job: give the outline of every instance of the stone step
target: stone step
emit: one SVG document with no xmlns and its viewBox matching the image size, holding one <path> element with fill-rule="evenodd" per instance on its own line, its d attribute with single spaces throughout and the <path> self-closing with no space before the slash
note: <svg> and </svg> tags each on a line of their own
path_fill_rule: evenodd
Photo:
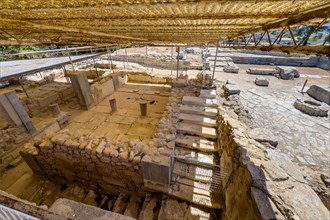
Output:
<svg viewBox="0 0 330 220">
<path fill-rule="evenodd" d="M 177 127 L 177 131 L 186 134 L 197 135 L 201 137 L 213 139 L 215 140 L 217 138 L 216 129 L 194 124 L 184 122 L 180 122 Z"/>
<path fill-rule="evenodd" d="M 177 183 L 173 183 L 172 188 L 171 194 L 176 197 L 183 200 L 196 204 L 203 207 L 206 207 L 214 209 L 220 209 L 222 208 L 220 204 L 215 200 L 217 199 L 213 199 L 210 192 L 206 190 L 197 188 L 198 187 L 192 187 L 192 186 L 179 183 L 175 182 Z"/>
<path fill-rule="evenodd" d="M 176 145 L 182 147 L 199 151 L 206 152 L 216 152 L 218 149 L 216 143 L 216 142 L 205 139 L 197 136 L 183 135 L 178 135 L 176 139 Z"/>
<path fill-rule="evenodd" d="M 177 175 L 173 175 L 172 179 L 173 181 L 174 182 L 189 186 L 190 186 L 197 189 L 202 190 L 207 192 L 203 192 L 205 196 L 206 195 L 207 195 L 212 191 L 211 186 L 211 182 L 201 181 L 194 180 L 189 178 L 186 178 L 182 176 Z"/>
<path fill-rule="evenodd" d="M 207 116 L 212 118 L 215 119 L 217 115 L 217 110 L 216 108 L 201 106 L 182 105 L 181 105 L 180 107 L 180 111 L 181 113 L 185 113 L 199 115 Z"/>
<path fill-rule="evenodd" d="M 189 164 L 182 162 L 176 160 L 174 163 L 173 170 L 173 175 L 178 175 L 182 177 L 196 181 L 207 183 L 209 183 L 213 181 L 213 180 L 217 180 L 221 179 L 220 168 L 216 167 L 212 168 L 206 167 L 197 166 L 193 164 Z"/>
<path fill-rule="evenodd" d="M 200 96 L 198 96 L 204 98 L 215 99 L 216 97 L 216 90 L 212 89 L 213 90 L 207 89 L 201 89 L 200 92 Z"/>
<path fill-rule="evenodd" d="M 208 117 L 207 116 L 195 115 L 183 113 L 180 113 L 179 118 L 179 120 L 181 120 L 185 122 L 189 122 L 195 124 L 201 125 L 209 127 L 217 127 L 217 125 L 216 120 Z"/>
<path fill-rule="evenodd" d="M 185 162 L 202 166 L 212 167 L 216 165 L 217 163 L 217 161 L 215 159 L 213 154 L 209 154 L 192 150 L 184 148 L 178 147 L 176 147 L 175 150 L 174 154 L 176 158 L 176 159 L 180 159 Z"/>
<path fill-rule="evenodd" d="M 209 220 L 213 220 L 220 219 L 220 217 L 213 211 L 215 210 L 206 210 L 202 209 L 197 206 L 193 204 L 190 204 L 186 213 L 186 218 L 184 219 L 192 219 Z"/>
<path fill-rule="evenodd" d="M 189 96 L 183 96 L 182 101 L 183 104 L 197 106 L 215 107 L 216 108 L 218 107 L 218 103 L 217 99 L 211 99 L 199 97 Z"/>
</svg>

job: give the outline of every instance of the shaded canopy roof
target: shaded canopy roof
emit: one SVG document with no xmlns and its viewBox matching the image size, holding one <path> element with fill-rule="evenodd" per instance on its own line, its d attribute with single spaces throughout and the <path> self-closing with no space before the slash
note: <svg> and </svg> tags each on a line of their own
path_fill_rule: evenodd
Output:
<svg viewBox="0 0 330 220">
<path fill-rule="evenodd" d="M 296 24 L 302 22 L 317 22 L 330 15 L 330 0 L 324 0 L 219 0 L 94 0 L 0 0 L 0 45 L 9 45 L 14 40 L 22 45 L 37 44 L 92 45 L 114 45 L 132 43 L 151 44 L 186 43 L 186 44 L 215 42 L 216 40 L 234 37 L 244 34 Z"/>
</svg>

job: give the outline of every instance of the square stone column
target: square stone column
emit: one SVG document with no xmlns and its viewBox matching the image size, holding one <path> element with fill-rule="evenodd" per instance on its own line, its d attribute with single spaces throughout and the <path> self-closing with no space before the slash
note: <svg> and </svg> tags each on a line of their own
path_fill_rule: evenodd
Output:
<svg viewBox="0 0 330 220">
<path fill-rule="evenodd" d="M 87 74 L 83 72 L 71 72 L 71 73 L 67 75 L 69 76 L 72 84 L 72 86 L 77 96 L 79 104 L 80 105 L 82 109 L 88 110 L 93 104 L 94 100 L 92 95 L 90 86 L 88 81 Z"/>
<path fill-rule="evenodd" d="M 20 125 L 23 123 L 27 130 L 30 134 L 35 134 L 36 130 L 29 116 L 24 108 L 24 107 L 18 98 L 15 91 L 11 91 L 11 92 L 0 94 L 0 111 L 4 118 L 10 123 L 17 124 L 15 125 Z"/>
</svg>

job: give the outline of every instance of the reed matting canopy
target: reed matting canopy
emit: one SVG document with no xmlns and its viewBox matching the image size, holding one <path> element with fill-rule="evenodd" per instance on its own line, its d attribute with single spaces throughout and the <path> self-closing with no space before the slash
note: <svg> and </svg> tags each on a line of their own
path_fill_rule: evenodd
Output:
<svg viewBox="0 0 330 220">
<path fill-rule="evenodd" d="M 191 0 L 0 0 L 0 45 L 40 45 L 44 44 L 71 45 L 98 45 L 151 44 L 197 44 L 208 43 L 236 37 L 245 34 L 269 30 L 290 25 L 294 25 L 306 22 L 315 24 L 330 15 L 330 0 L 324 0 Z"/>
</svg>

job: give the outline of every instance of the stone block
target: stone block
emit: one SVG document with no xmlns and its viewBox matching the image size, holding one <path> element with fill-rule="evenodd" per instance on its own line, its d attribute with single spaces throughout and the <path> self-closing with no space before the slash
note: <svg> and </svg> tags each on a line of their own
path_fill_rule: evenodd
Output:
<svg viewBox="0 0 330 220">
<path fill-rule="evenodd" d="M 293 67 L 281 66 L 277 66 L 276 69 L 278 71 L 281 78 L 281 79 L 285 80 L 289 80 L 291 79 L 300 77 L 299 71 L 295 68 Z"/>
<path fill-rule="evenodd" d="M 142 159 L 142 161 L 141 166 L 144 180 L 151 181 L 157 183 L 163 184 L 164 185 L 168 185 L 169 183 L 169 162 L 167 161 L 161 161 L 160 163 L 156 163 L 152 161 L 150 157 L 146 156 L 145 155 Z"/>
<path fill-rule="evenodd" d="M 70 77 L 70 78 L 72 86 L 77 96 L 79 104 L 83 109 L 87 109 L 91 107 L 94 101 L 94 100 L 92 96 L 91 90 L 87 77 L 86 73 L 82 72 L 73 72 L 67 75 Z"/>
<path fill-rule="evenodd" d="M 315 99 L 319 101 L 327 103 L 329 106 L 330 104 L 330 87 L 327 88 L 316 85 L 312 85 L 307 91 L 307 94 L 314 98 Z"/>
<path fill-rule="evenodd" d="M 238 95 L 240 94 L 240 90 L 238 86 L 239 85 L 231 84 L 226 84 L 223 86 L 223 90 L 224 89 L 226 94 L 229 96 L 229 95 L 233 95 L 237 94 Z"/>
<path fill-rule="evenodd" d="M 259 78 L 259 77 L 255 79 L 255 84 L 259 86 L 263 86 L 267 87 L 269 85 L 269 81 L 265 78 Z"/>
</svg>

